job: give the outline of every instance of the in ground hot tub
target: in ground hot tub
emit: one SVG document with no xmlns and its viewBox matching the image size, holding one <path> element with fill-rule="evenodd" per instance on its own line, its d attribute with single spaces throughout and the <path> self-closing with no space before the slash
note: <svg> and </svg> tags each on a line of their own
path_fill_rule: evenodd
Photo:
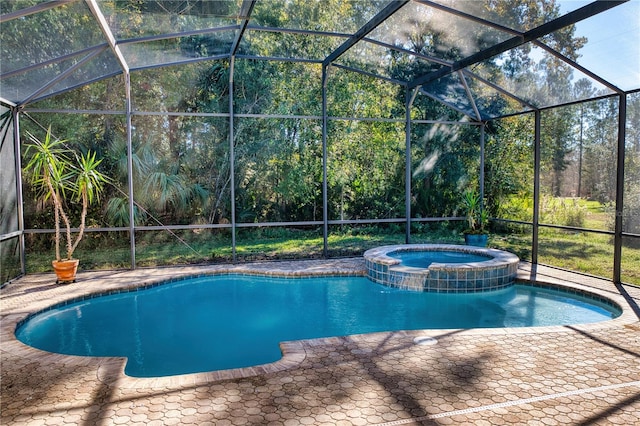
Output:
<svg viewBox="0 0 640 426">
<path fill-rule="evenodd" d="M 511 253 L 495 249 L 461 245 L 433 244 L 408 244 L 402 245 L 383 246 L 366 251 L 364 255 L 368 278 L 374 282 L 393 287 L 421 291 L 452 292 L 471 292 L 495 290 L 509 286 L 514 282 L 520 258 Z"/>
</svg>

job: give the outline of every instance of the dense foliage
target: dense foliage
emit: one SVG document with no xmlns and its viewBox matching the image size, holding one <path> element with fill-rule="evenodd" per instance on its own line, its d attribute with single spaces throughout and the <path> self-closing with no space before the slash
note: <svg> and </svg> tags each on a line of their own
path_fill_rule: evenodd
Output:
<svg viewBox="0 0 640 426">
<path fill-rule="evenodd" d="M 69 140 L 69 148 L 99 153 L 102 171 L 112 179 L 100 204 L 89 215 L 90 226 L 125 227 L 129 225 L 129 178 L 133 189 L 135 225 L 190 225 L 269 222 L 322 221 L 323 212 L 322 70 L 318 64 L 236 58 L 233 63 L 233 85 L 230 81 L 231 62 L 227 58 L 132 72 L 132 152 L 127 152 L 124 82 L 120 75 L 33 104 L 40 109 L 69 109 L 71 113 L 35 112 L 24 114 L 20 130 L 40 135 L 50 125 L 55 136 Z M 479 188 L 481 131 L 462 84 L 468 84 L 484 114 L 492 117 L 517 110 L 518 101 L 482 87 L 474 80 L 457 73 L 429 83 L 424 90 L 449 103 L 445 104 L 420 92 L 411 105 L 410 184 L 410 212 L 405 212 L 405 88 L 367 75 L 332 67 L 327 81 L 327 213 L 329 220 L 420 218 L 462 216 L 462 194 L 467 188 Z M 589 198 L 608 206 L 615 201 L 617 142 L 617 98 L 608 98 L 542 111 L 541 189 L 545 196 Z M 532 220 L 533 166 L 533 117 L 529 113 L 489 122 L 485 129 L 485 206 L 490 216 L 525 221 Z M 530 44 L 478 64 L 473 72 L 486 77 L 502 74 L 505 87 L 510 87 L 522 98 L 541 105 L 600 95 L 587 80 L 574 81 L 570 66 L 549 54 L 532 55 Z M 625 231 L 640 233 L 640 200 L 640 96 L 629 96 L 628 110 Z M 330 39 L 266 33 L 245 39 L 240 51 L 297 56 L 323 57 L 336 46 Z M 449 35 L 463 29 L 439 27 L 432 22 L 391 42 L 421 54 L 453 61 L 465 57 Z M 549 0 L 540 8 L 532 1 L 491 1 L 498 20 L 517 29 L 545 22 L 560 13 L 555 1 Z M 347 25 L 357 27 L 368 14 L 366 3 L 332 0 L 304 9 L 316 19 L 318 30 L 329 24 L 332 8 L 349 8 Z M 211 56 L 218 47 L 206 33 L 160 41 L 193 58 Z M 390 51 L 392 66 L 387 71 L 390 77 L 401 78 L 437 70 L 440 65 Z M 575 37 L 573 26 L 545 37 L 545 43 L 573 60 L 586 40 Z M 295 2 L 291 2 L 291 10 L 256 9 L 254 23 L 266 26 L 295 25 Z M 26 228 L 52 228 L 53 218 L 37 205 L 26 186 Z M 129 7 L 128 21 L 120 26 L 130 39 L 143 34 L 136 14 L 150 5 L 138 1 L 121 1 Z M 556 225 L 585 226 L 582 219 L 548 213 L 540 218 Z M 491 32 L 471 28 L 467 35 L 472 44 L 481 47 L 493 42 Z M 44 48 L 59 52 L 64 42 L 52 38 Z M 51 24 L 44 15 L 36 24 L 44 28 Z M 161 25 L 187 25 L 179 20 Z M 80 209 L 68 205 L 74 216 Z M 196 19 L 192 16 L 180 16 L 181 20 Z"/>
</svg>

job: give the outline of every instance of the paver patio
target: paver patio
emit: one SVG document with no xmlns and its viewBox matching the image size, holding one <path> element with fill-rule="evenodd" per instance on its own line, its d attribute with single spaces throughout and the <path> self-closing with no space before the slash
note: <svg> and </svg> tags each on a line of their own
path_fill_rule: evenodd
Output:
<svg viewBox="0 0 640 426">
<path fill-rule="evenodd" d="M 86 294 L 179 276 L 223 270 L 287 272 L 299 274 L 336 272 L 357 273 L 363 270 L 362 258 L 320 261 L 286 262 L 89 272 L 81 273 L 77 283 L 57 287 L 51 275 L 28 275 L 9 284 L 0 291 L 1 333 L 1 425 L 106 425 L 113 424 L 142 425 L 186 424 L 203 425 L 327 425 L 546 424 L 614 424 L 629 425 L 640 424 L 640 324 L 638 320 L 640 288 L 629 286 L 617 287 L 607 281 L 539 266 L 533 272 L 530 264 L 521 263 L 519 277 L 555 282 L 559 279 L 609 297 L 624 307 L 624 315 L 614 320 L 590 325 L 521 329 L 443 330 L 383 333 L 297 342 L 286 345 L 283 361 L 259 368 L 151 379 L 135 379 L 123 375 L 125 359 L 66 356 L 39 351 L 16 341 L 14 334 L 16 323 L 28 315 L 56 302 Z M 434 345 L 416 345 L 413 338 L 426 335 L 438 339 Z"/>
</svg>

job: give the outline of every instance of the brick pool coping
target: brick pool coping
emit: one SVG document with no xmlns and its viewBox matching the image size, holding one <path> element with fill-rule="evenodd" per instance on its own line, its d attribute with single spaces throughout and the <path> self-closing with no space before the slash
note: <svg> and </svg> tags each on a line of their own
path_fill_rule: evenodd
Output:
<svg viewBox="0 0 640 426">
<path fill-rule="evenodd" d="M 16 327 L 31 316 L 52 306 L 89 298 L 104 294 L 127 292 L 188 278 L 224 274 L 247 274 L 292 277 L 306 277 L 335 275 L 350 276 L 366 276 L 363 259 L 342 259 L 324 261 L 272 262 L 238 265 L 218 265 L 147 269 L 131 271 L 102 271 L 80 274 L 77 284 L 66 285 L 50 285 L 45 300 L 30 300 L 29 293 L 9 301 L 2 297 L 0 308 L 2 315 L 0 334 L 4 350 L 23 357 L 39 358 L 45 362 L 77 362 L 79 366 L 95 365 L 100 382 L 130 389 L 161 388 L 204 385 L 231 379 L 245 378 L 288 370 L 300 365 L 306 356 L 305 347 L 335 344 L 345 341 L 354 342 L 366 342 L 390 336 L 410 342 L 420 338 L 434 337 L 453 332 L 460 334 L 483 335 L 498 335 L 565 332 L 567 327 L 561 326 L 448 330 L 444 329 L 386 332 L 286 342 L 281 343 L 282 358 L 277 362 L 250 367 L 155 378 L 137 378 L 124 375 L 125 357 L 89 357 L 65 355 L 45 352 L 28 346 L 18 341 L 15 336 Z M 575 330 L 592 331 L 636 323 L 638 319 L 623 296 L 607 290 L 551 278 L 533 279 L 531 271 L 524 262 L 518 271 L 517 280 L 523 282 L 532 282 L 539 286 L 561 288 L 602 301 L 606 301 L 622 310 L 622 314 L 614 319 L 597 323 L 572 325 Z M 52 278 L 47 275 L 38 276 L 45 281 Z"/>
</svg>

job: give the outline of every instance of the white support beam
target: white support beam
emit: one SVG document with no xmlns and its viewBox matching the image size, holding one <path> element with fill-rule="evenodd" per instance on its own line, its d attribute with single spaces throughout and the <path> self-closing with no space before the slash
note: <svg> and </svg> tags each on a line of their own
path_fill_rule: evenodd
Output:
<svg viewBox="0 0 640 426">
<path fill-rule="evenodd" d="M 11 101 L 7 100 L 7 99 L 0 96 L 0 103 L 4 104 L 7 106 L 12 107 L 16 107 L 17 105 L 17 104 Z"/>
<path fill-rule="evenodd" d="M 463 73 L 460 69 L 457 73 L 464 87 L 467 96 L 471 104 L 478 121 L 482 121 L 482 117 L 480 113 L 476 103 L 473 95 L 470 89 Z"/>
<path fill-rule="evenodd" d="M 85 0 L 92 13 L 97 20 L 100 28 L 124 72 L 127 74 L 131 71 L 125 59 L 109 26 L 104 15 L 101 10 L 96 0 Z"/>
</svg>

